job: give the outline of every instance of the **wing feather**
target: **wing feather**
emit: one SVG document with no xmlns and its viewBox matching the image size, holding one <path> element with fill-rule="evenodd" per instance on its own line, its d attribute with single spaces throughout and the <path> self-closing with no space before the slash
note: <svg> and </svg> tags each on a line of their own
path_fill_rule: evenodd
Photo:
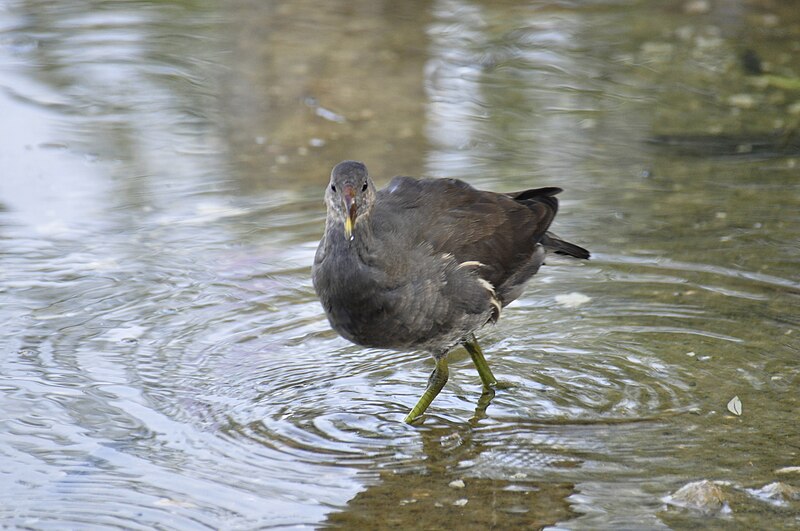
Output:
<svg viewBox="0 0 800 531">
<path fill-rule="evenodd" d="M 478 190 L 463 181 L 452 179 L 415 179 L 408 177 L 396 177 L 378 195 L 377 208 L 385 207 L 384 212 L 395 212 L 401 219 L 393 219 L 388 223 L 401 223 L 413 233 L 417 241 L 427 241 L 436 252 L 452 254 L 460 263 L 476 261 L 482 264 L 480 276 L 495 286 L 501 286 L 519 270 L 527 265 L 555 216 L 558 206 L 557 199 L 553 196 L 562 190 L 555 188 L 546 188 L 506 194 Z"/>
</svg>

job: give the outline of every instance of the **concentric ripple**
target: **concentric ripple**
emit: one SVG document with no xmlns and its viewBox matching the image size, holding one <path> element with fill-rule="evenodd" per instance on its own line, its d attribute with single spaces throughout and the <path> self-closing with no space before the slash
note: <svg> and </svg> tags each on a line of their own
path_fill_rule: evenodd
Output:
<svg viewBox="0 0 800 531">
<path fill-rule="evenodd" d="M 370 2 L 79 3 L 11 0 L 0 11 L 0 162 L 0 522 L 14 528 L 220 529 L 373 528 L 656 528 L 666 525 L 782 528 L 796 524 L 797 500 L 749 500 L 724 517 L 664 514 L 663 497 L 693 480 L 726 481 L 746 494 L 779 481 L 792 483 L 800 447 L 797 428 L 800 312 L 797 161 L 779 150 L 764 161 L 730 138 L 786 138 L 794 111 L 796 11 L 790 2 L 743 3 L 734 10 L 701 2 Z M 427 354 L 355 347 L 331 331 L 311 286 L 310 268 L 325 218 L 322 194 L 331 165 L 344 158 L 363 158 L 381 185 L 395 173 L 460 177 L 479 187 L 503 191 L 539 186 L 564 187 L 553 231 L 593 251 L 589 262 L 548 259 L 523 296 L 477 335 L 502 386 L 486 395 L 466 352 L 450 353 L 450 380 L 417 427 L 401 422 L 424 390 L 432 362 Z M 741 72 L 741 52 L 766 59 L 769 73 Z M 646 141 L 663 134 L 691 147 L 689 156 Z M 697 157 L 720 138 L 735 149 Z M 734 396 L 743 408 L 727 409 Z"/>
</svg>

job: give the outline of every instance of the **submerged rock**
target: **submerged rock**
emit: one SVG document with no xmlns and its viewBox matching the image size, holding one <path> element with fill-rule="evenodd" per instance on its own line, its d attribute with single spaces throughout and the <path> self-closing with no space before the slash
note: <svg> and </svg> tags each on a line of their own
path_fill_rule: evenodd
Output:
<svg viewBox="0 0 800 531">
<path fill-rule="evenodd" d="M 756 107 L 757 103 L 755 96 L 751 94 L 741 93 L 743 94 L 734 94 L 728 98 L 728 104 L 734 107 L 741 109 L 752 109 Z"/>
<path fill-rule="evenodd" d="M 555 296 L 556 303 L 564 307 L 569 308 L 574 308 L 582 305 L 592 300 L 590 297 L 578 292 L 572 292 L 567 294 L 560 294 Z"/>
<path fill-rule="evenodd" d="M 722 487 L 725 483 L 706 480 L 692 482 L 685 485 L 669 496 L 664 500 L 667 504 L 699 511 L 706 514 L 719 513 L 727 513 L 731 512 L 729 505 L 729 499 Z"/>
<path fill-rule="evenodd" d="M 449 487 L 458 489 L 465 488 L 465 482 L 461 479 L 457 479 L 452 481 L 448 484 Z"/>
<path fill-rule="evenodd" d="M 773 482 L 759 489 L 748 489 L 748 492 L 752 495 L 758 498 L 780 503 L 797 500 L 800 500 L 800 488 L 781 482 Z"/>
<path fill-rule="evenodd" d="M 683 5 L 683 10 L 686 14 L 693 15 L 705 14 L 711 12 L 711 3 L 707 0 L 690 0 Z"/>
</svg>

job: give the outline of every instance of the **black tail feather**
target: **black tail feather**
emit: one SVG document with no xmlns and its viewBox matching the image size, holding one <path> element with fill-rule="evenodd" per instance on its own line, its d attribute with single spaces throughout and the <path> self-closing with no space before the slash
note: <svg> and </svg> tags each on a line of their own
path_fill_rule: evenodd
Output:
<svg viewBox="0 0 800 531">
<path fill-rule="evenodd" d="M 560 239 L 553 234 L 548 232 L 542 237 L 541 242 L 544 247 L 549 251 L 558 254 L 565 255 L 581 259 L 587 259 L 591 256 L 588 250 L 577 245 Z"/>
<path fill-rule="evenodd" d="M 547 188 L 530 189 L 506 194 L 514 200 L 523 204 L 530 205 L 536 203 L 541 203 L 546 205 L 551 208 L 553 212 L 554 217 L 558 210 L 558 200 L 554 196 L 563 191 L 561 188 L 553 187 L 545 187 Z"/>
<path fill-rule="evenodd" d="M 554 196 L 563 191 L 560 187 L 546 187 L 509 193 L 507 195 L 515 200 L 524 204 L 537 203 L 543 203 L 549 206 L 553 211 L 554 216 L 558 209 L 558 200 Z M 552 233 L 548 232 L 539 240 L 548 251 L 581 259 L 588 259 L 591 253 L 586 249 L 572 243 L 562 240 Z"/>
</svg>

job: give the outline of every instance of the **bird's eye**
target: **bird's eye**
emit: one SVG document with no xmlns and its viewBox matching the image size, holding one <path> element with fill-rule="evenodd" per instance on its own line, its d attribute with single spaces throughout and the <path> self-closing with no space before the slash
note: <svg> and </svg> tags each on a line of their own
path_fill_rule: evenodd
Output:
<svg viewBox="0 0 800 531">
<path fill-rule="evenodd" d="M 366 182 L 364 182 L 361 191 L 362 189 L 362 192 L 366 191 L 368 187 L 368 183 Z"/>
<path fill-rule="evenodd" d="M 333 192 L 336 192 L 336 188 L 334 184 L 330 184 L 332 185 L 330 187 Z"/>
</svg>

